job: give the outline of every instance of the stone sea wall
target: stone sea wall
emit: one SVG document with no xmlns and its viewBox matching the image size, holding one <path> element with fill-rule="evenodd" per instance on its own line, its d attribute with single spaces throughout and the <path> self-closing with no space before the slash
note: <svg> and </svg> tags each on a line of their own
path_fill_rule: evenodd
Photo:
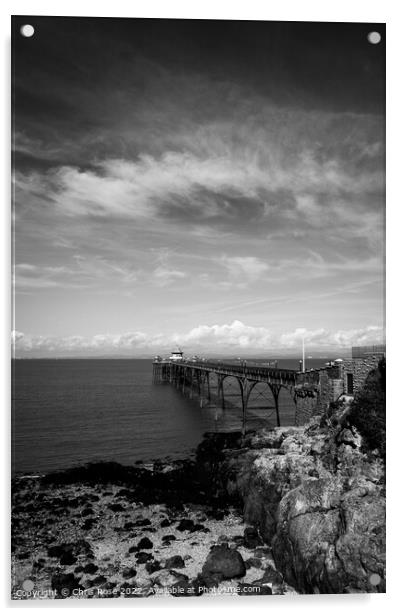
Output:
<svg viewBox="0 0 402 616">
<path fill-rule="evenodd" d="M 376 354 L 363 357 L 347 359 L 338 364 L 303 373 L 297 374 L 296 401 L 296 426 L 304 425 L 315 415 L 324 413 L 332 402 L 336 402 L 343 394 L 354 395 L 362 389 L 369 373 L 377 368 L 381 356 Z M 350 380 L 352 384 L 352 391 L 350 391 Z"/>
<path fill-rule="evenodd" d="M 346 394 L 347 390 L 347 373 L 352 374 L 353 382 L 353 387 L 354 393 L 358 391 L 362 388 L 369 373 L 377 368 L 380 357 L 377 355 L 370 355 L 360 358 L 346 359 L 343 363 L 343 387 Z"/>
</svg>

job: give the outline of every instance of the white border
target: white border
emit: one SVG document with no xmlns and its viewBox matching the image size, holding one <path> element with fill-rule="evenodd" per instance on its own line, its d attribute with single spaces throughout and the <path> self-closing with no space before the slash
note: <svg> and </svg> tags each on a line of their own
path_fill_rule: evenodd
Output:
<svg viewBox="0 0 402 616">
<path fill-rule="evenodd" d="M 72 0 L 68 2 L 58 2 L 39 0 L 34 2 L 27 0 L 15 0 L 4 3 L 6 13 L 33 15 L 105 16 L 118 17 L 151 17 L 207 19 L 253 19 L 303 21 L 329 21 L 384 22 L 391 13 L 395 13 L 393 2 L 368 0 L 339 0 L 333 3 L 323 3 L 318 0 L 305 0 L 301 3 L 297 0 L 283 0 L 277 3 L 258 0 L 249 0 L 245 2 L 238 0 L 205 0 L 199 3 L 190 3 L 183 0 L 170 0 L 166 3 L 162 0 L 133 1 L 115 0 L 109 3 L 101 2 L 95 4 L 87 0 Z"/>
<path fill-rule="evenodd" d="M 1 5 L 3 35 L 2 88 L 1 105 L 5 139 L 3 143 L 1 173 L 3 192 L 1 229 L 2 239 L 0 252 L 3 266 L 1 270 L 3 327 L 1 331 L 2 363 L 0 371 L 3 387 L 3 459 L 5 494 L 2 514 L 3 530 L 7 538 L 3 543 L 1 566 L 2 597 L 6 607 L 16 610 L 57 608 L 71 610 L 76 614 L 91 609 L 114 611 L 117 606 L 146 613 L 163 610 L 168 615 L 190 610 L 198 614 L 207 607 L 218 610 L 229 608 L 231 613 L 240 614 L 251 608 L 255 613 L 277 610 L 284 615 L 297 611 L 300 616 L 317 614 L 329 616 L 345 610 L 378 616 L 379 609 L 399 608 L 398 593 L 400 567 L 397 540 L 400 536 L 400 512 L 398 499 L 400 489 L 399 470 L 400 462 L 398 454 L 401 447 L 399 374 L 397 353 L 400 324 L 399 295 L 401 266 L 399 213 L 400 203 L 400 172 L 401 128 L 400 117 L 402 106 L 400 71 L 401 45 L 401 11 L 394 0 L 335 0 L 331 2 L 306 0 L 283 0 L 276 2 L 265 0 L 204 0 L 198 4 L 175 0 L 136 2 L 114 0 L 108 3 L 98 3 L 81 0 L 59 1 L 6 1 Z M 111 600 L 86 602 L 27 602 L 23 605 L 9 600 L 9 573 L 8 546 L 9 524 L 8 488 L 9 468 L 5 458 L 9 449 L 9 382 L 10 374 L 9 333 L 11 324 L 9 302 L 10 265 L 9 212 L 10 192 L 9 181 L 10 55 L 10 14 L 90 16 L 236 19 L 257 19 L 299 21 L 330 21 L 387 22 L 387 72 L 388 76 L 387 131 L 388 148 L 387 185 L 387 301 L 388 411 L 389 415 L 387 444 L 388 454 L 389 490 L 387 499 L 388 519 L 388 589 L 386 595 L 350 595 L 279 597 L 261 599 L 241 598 L 234 600 L 199 600 L 193 599 L 158 601 L 127 600 L 118 602 Z"/>
</svg>

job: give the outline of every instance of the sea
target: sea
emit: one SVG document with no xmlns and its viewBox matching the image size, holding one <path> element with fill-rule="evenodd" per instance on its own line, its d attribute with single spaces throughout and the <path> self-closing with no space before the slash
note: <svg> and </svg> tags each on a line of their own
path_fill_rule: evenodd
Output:
<svg viewBox="0 0 402 616">
<path fill-rule="evenodd" d="M 240 430 L 242 421 L 238 385 L 234 379 L 225 379 L 225 410 L 216 404 L 213 381 L 211 384 L 211 402 L 201 408 L 198 398 L 191 399 L 169 384 L 153 384 L 152 379 L 152 359 L 94 359 L 14 359 L 12 365 L 12 474 L 40 474 L 97 461 L 113 461 L 129 465 L 141 461 L 145 463 L 160 459 L 169 460 L 184 458 L 192 455 L 206 432 L 220 432 Z M 260 385 L 255 388 L 249 403 L 247 429 L 276 426 L 273 398 L 267 385 Z M 281 425 L 294 425 L 295 405 L 288 391 L 283 388 L 279 398 Z M 299 359 L 278 359 L 278 368 L 299 369 Z M 307 359 L 306 368 L 315 368 L 324 365 L 328 358 Z"/>
</svg>

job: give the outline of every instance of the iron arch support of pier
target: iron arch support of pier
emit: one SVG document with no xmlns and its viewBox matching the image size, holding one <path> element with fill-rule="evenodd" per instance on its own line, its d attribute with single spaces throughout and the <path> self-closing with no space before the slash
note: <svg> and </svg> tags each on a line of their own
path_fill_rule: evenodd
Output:
<svg viewBox="0 0 402 616">
<path fill-rule="evenodd" d="M 225 405 L 224 386 L 224 381 L 226 377 L 226 375 L 224 375 L 218 374 L 218 383 L 217 392 L 218 400 L 220 400 L 221 405 L 222 409 L 225 409 Z"/>
<path fill-rule="evenodd" d="M 183 367 L 182 370 L 183 377 L 182 386 L 182 392 L 184 395 L 186 390 L 186 386 L 188 383 L 188 374 L 189 370 L 187 367 Z"/>
<path fill-rule="evenodd" d="M 244 438 L 246 433 L 247 415 L 247 411 L 249 399 L 252 390 L 255 384 L 250 382 L 247 378 L 236 377 L 239 384 L 241 394 L 242 410 L 242 428 L 241 432 L 242 434 L 242 438 Z"/>
<path fill-rule="evenodd" d="M 203 408 L 204 402 L 204 387 L 206 379 L 206 374 L 201 370 L 197 370 L 197 377 L 198 393 L 200 400 L 200 408 Z"/>
<path fill-rule="evenodd" d="M 190 368 L 190 383 L 189 396 L 191 400 L 193 398 L 193 394 L 194 380 L 195 380 L 194 375 L 195 371 L 194 368 Z"/>
<path fill-rule="evenodd" d="M 222 374 L 218 374 L 218 397 L 220 398 L 221 402 L 222 408 L 226 408 L 225 407 L 224 383 L 226 379 L 231 378 L 232 375 Z M 234 378 L 237 382 L 237 377 L 233 377 Z"/>
<path fill-rule="evenodd" d="M 277 426 L 280 427 L 280 423 L 279 404 L 279 396 L 282 385 L 280 384 L 276 384 L 268 383 L 269 386 L 271 390 L 274 400 L 277 423 Z"/>
<path fill-rule="evenodd" d="M 204 383 L 206 383 L 207 393 L 207 398 L 209 405 L 211 401 L 210 384 L 210 380 L 209 378 L 210 374 L 211 373 L 207 372 L 204 379 Z"/>
</svg>

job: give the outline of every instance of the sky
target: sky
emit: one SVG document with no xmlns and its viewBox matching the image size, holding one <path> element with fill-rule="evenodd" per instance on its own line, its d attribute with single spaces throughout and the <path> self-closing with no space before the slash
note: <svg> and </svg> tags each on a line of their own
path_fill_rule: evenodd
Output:
<svg viewBox="0 0 402 616">
<path fill-rule="evenodd" d="M 144 356 L 169 352 L 179 344 L 186 354 L 299 355 L 303 336 L 309 353 L 344 352 L 353 345 L 384 343 L 385 89 L 385 26 L 381 24 L 322 24 L 318 23 L 32 17 L 13 18 L 13 203 L 15 311 L 13 345 L 17 357 L 114 355 Z M 35 35 L 28 39 L 20 35 L 21 24 L 33 24 Z M 375 29 L 383 38 L 378 45 L 369 44 L 367 34 Z"/>
</svg>

